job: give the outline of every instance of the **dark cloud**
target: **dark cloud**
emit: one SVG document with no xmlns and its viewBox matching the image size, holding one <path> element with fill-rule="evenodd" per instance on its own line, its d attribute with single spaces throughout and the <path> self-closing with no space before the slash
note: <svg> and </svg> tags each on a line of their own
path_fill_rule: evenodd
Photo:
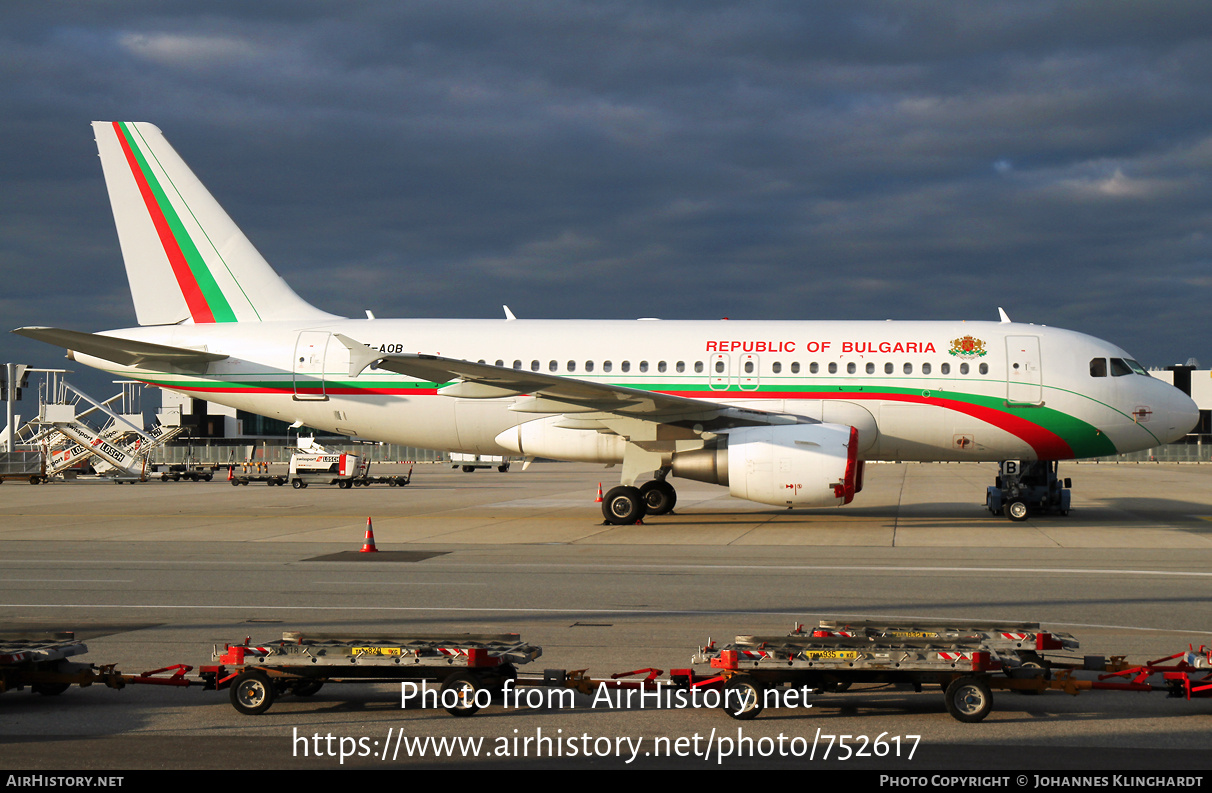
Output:
<svg viewBox="0 0 1212 793">
<path fill-rule="evenodd" d="M 7 3 L 0 15 L 0 270 L 6 278 L 0 306 L 9 325 L 58 324 L 87 329 L 133 324 L 114 231 L 87 122 L 97 118 L 156 122 L 263 252 L 304 297 L 327 309 L 355 316 L 497 316 L 502 301 L 529 317 L 994 318 L 1000 304 L 1016 319 L 1070 327 L 1119 342 L 1150 365 L 1212 356 L 1207 342 L 1212 286 L 1212 36 L 1212 11 L 1199 2 L 1104 3 L 684 3 L 562 2 Z M 45 347 L 8 336 L 6 359 L 46 361 Z"/>
</svg>

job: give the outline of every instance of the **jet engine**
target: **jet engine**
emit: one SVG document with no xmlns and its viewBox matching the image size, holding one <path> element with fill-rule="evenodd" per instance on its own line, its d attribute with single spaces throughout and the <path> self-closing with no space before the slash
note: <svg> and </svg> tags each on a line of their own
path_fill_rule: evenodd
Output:
<svg viewBox="0 0 1212 793">
<path fill-rule="evenodd" d="M 732 496 L 762 503 L 800 507 L 837 506 L 850 503 L 862 485 L 862 461 L 858 460 L 858 430 L 850 426 L 820 423 L 736 428 L 719 438 L 714 447 L 674 454 L 672 460 L 673 476 L 729 486 Z"/>
</svg>

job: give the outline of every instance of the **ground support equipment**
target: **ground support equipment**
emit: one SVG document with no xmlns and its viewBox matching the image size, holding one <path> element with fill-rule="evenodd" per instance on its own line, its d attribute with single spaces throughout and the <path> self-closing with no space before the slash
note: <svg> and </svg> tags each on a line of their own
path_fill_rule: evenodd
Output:
<svg viewBox="0 0 1212 793">
<path fill-rule="evenodd" d="M 75 639 L 73 632 L 59 632 L 36 636 L 18 633 L 0 634 L 0 692 L 28 687 L 34 692 L 46 696 L 60 695 L 74 684 L 84 688 L 95 683 L 119 690 L 129 684 L 146 684 L 186 687 L 192 684 L 185 676 L 193 667 L 185 665 L 174 665 L 136 675 L 127 675 L 116 672 L 113 665 L 99 667 L 66 660 L 71 657 L 87 653 L 87 645 Z"/>
<path fill-rule="evenodd" d="M 311 696 L 327 683 L 399 683 L 405 681 L 439 682 L 442 692 L 455 691 L 442 697 L 445 709 L 453 716 L 472 716 L 485 698 L 475 696 L 482 690 L 499 690 L 508 679 L 516 679 L 516 667 L 540 657 L 542 648 L 523 642 L 517 634 L 345 638 L 287 632 L 279 642 L 253 645 L 249 640 L 212 653 L 217 665 L 201 666 L 199 672 L 209 690 L 229 689 L 232 706 L 242 714 L 254 715 L 266 712 L 279 695 Z"/>
<path fill-rule="evenodd" d="M 1033 513 L 1047 513 L 1054 512 L 1062 516 L 1067 515 L 1071 507 L 1071 480 L 1058 478 L 1059 463 L 1055 461 L 1027 461 L 1009 460 L 999 463 L 999 474 L 995 479 L 995 484 L 987 488 L 986 507 L 993 515 L 1003 514 L 1012 521 L 1024 521 Z"/>
</svg>

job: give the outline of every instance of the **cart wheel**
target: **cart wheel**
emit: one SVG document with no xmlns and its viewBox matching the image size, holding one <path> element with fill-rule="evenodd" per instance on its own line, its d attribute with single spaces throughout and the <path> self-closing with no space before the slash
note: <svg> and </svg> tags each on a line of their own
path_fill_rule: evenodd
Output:
<svg viewBox="0 0 1212 793">
<path fill-rule="evenodd" d="M 246 715 L 258 715 L 268 710 L 274 701 L 276 693 L 267 676 L 262 671 L 254 670 L 241 673 L 232 684 L 230 690 L 230 697 L 233 707 L 239 712 Z"/>
<path fill-rule="evenodd" d="M 212 481 L 213 477 L 213 474 L 203 474 L 202 479 L 207 482 Z"/>
<path fill-rule="evenodd" d="M 475 701 L 477 692 L 485 688 L 484 684 L 474 673 L 463 671 L 454 673 L 446 678 L 441 685 L 440 693 L 443 702 L 446 701 L 445 691 L 454 690 L 458 692 L 458 703 L 452 707 L 448 706 L 444 709 L 451 715 L 457 717 L 469 717 L 473 715 L 479 710 L 479 705 Z"/>
<path fill-rule="evenodd" d="M 291 482 L 293 489 L 301 489 L 303 485 L 302 481 L 298 479 L 293 479 Z"/>
<path fill-rule="evenodd" d="M 852 685 L 852 681 L 846 680 L 836 680 L 828 682 L 821 686 L 821 691 L 828 693 L 842 693 L 849 690 Z"/>
<path fill-rule="evenodd" d="M 984 719 L 992 709 L 992 693 L 986 682 L 976 677 L 966 676 L 955 679 L 947 688 L 945 695 L 946 710 L 957 720 L 966 723 L 975 723 Z"/>
<path fill-rule="evenodd" d="M 504 663 L 497 667 L 493 671 L 493 676 L 489 681 L 489 688 L 495 692 L 503 691 L 506 681 L 511 680 L 516 681 L 518 676 L 516 668 L 512 664 Z"/>
<path fill-rule="evenodd" d="M 239 486 L 241 480 L 233 478 L 231 481 L 232 486 Z"/>
<path fill-rule="evenodd" d="M 56 696 L 64 692 L 70 687 L 70 683 L 64 683 L 35 683 L 31 684 L 31 692 L 46 696 Z"/>
<path fill-rule="evenodd" d="M 1018 522 L 1028 519 L 1028 505 L 1023 501 L 1018 499 L 1014 499 L 1006 503 L 1004 510 L 1005 515 L 1012 521 Z"/>
<path fill-rule="evenodd" d="M 291 691 L 295 696 L 304 697 L 312 696 L 320 691 L 324 682 L 323 680 L 306 680 L 296 684 Z"/>
<path fill-rule="evenodd" d="M 29 477 L 29 483 L 32 485 L 36 485 L 40 484 L 40 476 L 35 474 Z"/>
<path fill-rule="evenodd" d="M 755 718 L 762 712 L 762 685 L 755 679 L 747 675 L 735 675 L 728 680 L 724 688 L 724 699 L 722 707 L 729 716 L 738 720 L 750 720 Z"/>
</svg>

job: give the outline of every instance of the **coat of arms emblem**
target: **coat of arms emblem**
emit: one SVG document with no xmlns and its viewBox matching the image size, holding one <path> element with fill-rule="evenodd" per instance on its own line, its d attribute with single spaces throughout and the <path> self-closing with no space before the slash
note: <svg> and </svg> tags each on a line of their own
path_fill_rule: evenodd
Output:
<svg viewBox="0 0 1212 793">
<path fill-rule="evenodd" d="M 953 340 L 949 353 L 954 356 L 967 359 L 982 357 L 986 355 L 985 342 L 970 335 L 967 335 Z"/>
</svg>

